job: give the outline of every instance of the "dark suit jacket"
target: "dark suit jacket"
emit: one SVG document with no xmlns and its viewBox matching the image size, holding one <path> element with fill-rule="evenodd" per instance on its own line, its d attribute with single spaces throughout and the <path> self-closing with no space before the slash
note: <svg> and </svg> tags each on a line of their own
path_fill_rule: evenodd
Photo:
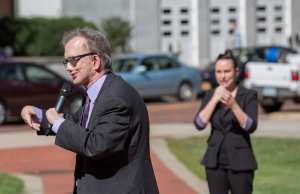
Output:
<svg viewBox="0 0 300 194">
<path fill-rule="evenodd" d="M 82 106 L 73 116 L 66 114 L 64 116 L 65 120 L 61 125 L 56 136 L 55 144 L 70 151 L 77 153 L 75 174 L 78 178 L 77 193 L 90 194 L 96 193 L 111 194 L 155 194 L 159 193 L 152 166 L 150 157 L 149 138 L 149 126 L 148 113 L 144 102 L 136 90 L 129 85 L 119 76 L 109 72 L 97 97 L 87 128 L 79 126 L 82 110 Z M 43 111 L 42 131 L 38 134 L 42 135 L 47 126 L 47 121 L 44 109 Z"/>
<path fill-rule="evenodd" d="M 218 159 L 217 157 L 222 141 L 224 140 L 226 144 L 228 153 L 229 165 L 230 169 L 238 171 L 247 170 L 253 170 L 257 169 L 257 163 L 254 155 L 252 149 L 249 133 L 254 132 L 257 126 L 258 108 L 257 94 L 255 91 L 247 89 L 240 85 L 239 85 L 235 99 L 238 104 L 241 108 L 247 115 L 253 119 L 253 123 L 250 129 L 246 131 L 242 128 L 231 110 L 228 108 L 223 118 L 223 125 L 221 124 L 220 119 L 220 103 L 218 103 L 214 111 L 210 120 L 212 129 L 211 134 L 208 140 L 208 147 L 201 163 L 208 168 L 216 168 Z M 204 108 L 212 97 L 215 90 L 216 89 L 212 89 L 207 91 L 203 99 L 202 104 L 199 111 L 196 116 L 198 116 L 199 112 Z M 204 128 L 202 128 L 194 121 L 195 125 L 199 131 Z"/>
</svg>

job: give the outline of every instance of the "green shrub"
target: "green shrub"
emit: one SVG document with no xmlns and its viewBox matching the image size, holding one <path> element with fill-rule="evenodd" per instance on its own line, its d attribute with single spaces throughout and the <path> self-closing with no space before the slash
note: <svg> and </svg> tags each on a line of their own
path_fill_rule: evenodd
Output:
<svg viewBox="0 0 300 194">
<path fill-rule="evenodd" d="M 77 27 L 91 26 L 92 28 L 97 29 L 94 24 L 85 22 L 79 18 L 63 18 L 57 19 L 35 18 L 30 19 L 24 18 L 19 18 L 12 17 L 8 18 L 0 18 L 0 47 L 4 47 L 8 45 L 12 46 L 14 50 L 14 55 L 19 56 L 58 56 L 63 55 L 64 51 L 63 47 L 60 44 L 60 42 L 64 32 L 71 30 Z"/>
<path fill-rule="evenodd" d="M 131 33 L 132 29 L 128 21 L 126 21 L 119 17 L 110 17 L 103 19 L 103 20 L 101 24 L 101 28 L 104 32 L 104 34 L 110 44 L 112 53 L 113 52 L 129 52 L 130 50 L 129 41 L 131 37 Z"/>
</svg>

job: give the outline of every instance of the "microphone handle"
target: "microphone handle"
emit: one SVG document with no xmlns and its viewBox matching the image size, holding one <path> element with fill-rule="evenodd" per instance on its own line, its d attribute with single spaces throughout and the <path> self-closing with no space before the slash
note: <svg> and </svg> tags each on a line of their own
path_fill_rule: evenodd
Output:
<svg viewBox="0 0 300 194">
<path fill-rule="evenodd" d="M 59 96 L 58 100 L 56 104 L 55 108 L 58 113 L 61 113 L 62 110 L 66 101 L 67 101 L 67 98 L 63 96 Z M 45 134 L 47 137 L 52 129 L 52 126 L 49 122 L 46 130 Z"/>
</svg>

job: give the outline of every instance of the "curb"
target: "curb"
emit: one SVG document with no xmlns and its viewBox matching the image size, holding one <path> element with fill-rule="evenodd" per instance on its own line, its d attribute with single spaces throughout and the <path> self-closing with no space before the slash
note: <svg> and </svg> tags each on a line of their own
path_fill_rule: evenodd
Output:
<svg viewBox="0 0 300 194">
<path fill-rule="evenodd" d="M 23 174 L 13 173 L 8 173 L 19 178 L 24 181 L 24 194 L 44 194 L 43 187 L 43 183 L 42 179 L 36 176 Z"/>
<path fill-rule="evenodd" d="M 180 162 L 178 160 L 170 151 L 164 139 L 153 139 L 151 140 L 150 141 L 150 146 L 152 150 L 165 165 L 177 176 L 189 186 L 198 193 L 201 194 L 209 194 L 209 191 L 207 183 L 199 178 L 194 174 L 184 165 Z"/>
</svg>

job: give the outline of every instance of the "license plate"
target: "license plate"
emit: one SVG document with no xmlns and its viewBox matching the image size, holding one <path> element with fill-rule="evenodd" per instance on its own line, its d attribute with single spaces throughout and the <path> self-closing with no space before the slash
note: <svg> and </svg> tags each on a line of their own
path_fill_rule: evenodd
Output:
<svg viewBox="0 0 300 194">
<path fill-rule="evenodd" d="M 264 87 L 262 90 L 262 94 L 265 96 L 276 96 L 277 94 L 277 89 L 275 88 L 268 87 Z"/>
<path fill-rule="evenodd" d="M 203 82 L 201 86 L 202 90 L 208 90 L 212 88 L 212 87 L 211 83 L 207 82 Z"/>
</svg>

